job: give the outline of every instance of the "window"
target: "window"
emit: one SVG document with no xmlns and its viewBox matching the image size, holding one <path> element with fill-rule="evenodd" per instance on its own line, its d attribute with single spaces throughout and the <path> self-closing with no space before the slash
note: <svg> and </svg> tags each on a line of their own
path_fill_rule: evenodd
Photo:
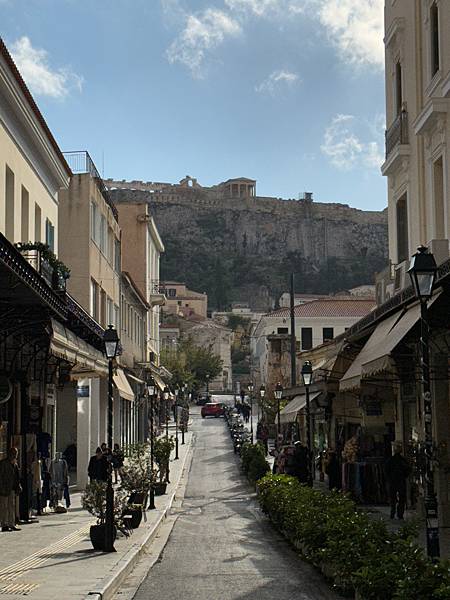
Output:
<svg viewBox="0 0 450 600">
<path fill-rule="evenodd" d="M 99 243 L 99 235 L 98 226 L 99 228 L 98 221 L 99 223 L 98 209 L 97 204 L 93 201 L 91 201 L 91 239 L 97 243 Z"/>
<path fill-rule="evenodd" d="M 91 297 L 90 308 L 91 316 L 97 321 L 99 321 L 99 287 L 95 280 L 91 279 Z"/>
<path fill-rule="evenodd" d="M 396 209 L 397 225 L 397 247 L 398 263 L 401 263 L 409 258 L 408 225 L 407 202 L 407 195 L 405 194 L 398 200 Z"/>
<path fill-rule="evenodd" d="M 171 297 L 176 297 L 176 290 L 175 288 L 171 288 L 169 289 L 168 290 L 168 296 Z"/>
<path fill-rule="evenodd" d="M 334 336 L 334 328 L 332 327 L 324 327 L 323 330 L 323 342 L 330 340 L 333 340 Z"/>
<path fill-rule="evenodd" d="M 123 293 L 121 296 L 121 329 L 122 331 L 126 331 L 126 314 L 127 308 L 125 299 Z"/>
<path fill-rule="evenodd" d="M 114 322 L 116 329 L 119 329 L 119 307 L 118 305 L 114 305 Z"/>
<path fill-rule="evenodd" d="M 301 340 L 302 350 L 308 350 L 312 348 L 312 328 L 308 327 L 304 328 L 301 328 Z"/>
<path fill-rule="evenodd" d="M 432 78 L 440 68 L 440 60 L 439 37 L 439 10 L 435 1 L 430 8 L 430 19 L 431 41 L 431 70 Z"/>
<path fill-rule="evenodd" d="M 402 67 L 400 62 L 397 62 L 395 69 L 395 92 L 396 114 L 397 116 L 401 114 L 403 102 L 402 83 Z"/>
<path fill-rule="evenodd" d="M 49 247 L 52 252 L 54 252 L 54 226 L 49 219 L 46 219 L 45 225 L 46 229 L 46 243 Z"/>
<path fill-rule="evenodd" d="M 107 233 L 106 220 L 104 215 L 101 215 L 100 220 L 100 247 L 101 251 L 105 256 L 107 252 Z"/>
<path fill-rule="evenodd" d="M 108 231 L 107 246 L 107 257 L 110 264 L 113 264 L 114 256 L 114 234 L 111 228 L 109 226 Z"/>
<path fill-rule="evenodd" d="M 21 241 L 26 242 L 30 240 L 29 231 L 29 194 L 27 190 L 22 185 L 21 192 Z"/>
<path fill-rule="evenodd" d="M 107 298 L 106 294 L 104 290 L 100 290 L 100 323 L 104 329 L 107 325 L 106 321 L 107 319 L 107 315 L 106 311 L 107 309 L 106 298 Z"/>
<path fill-rule="evenodd" d="M 114 244 L 114 266 L 115 270 L 119 273 L 121 270 L 121 256 L 120 241 L 117 239 L 115 239 Z"/>
<path fill-rule="evenodd" d="M 288 334 L 289 332 L 288 328 L 286 327 L 280 327 L 278 328 L 277 329 L 277 334 Z"/>
<path fill-rule="evenodd" d="M 5 193 L 5 235 L 11 243 L 15 241 L 14 236 L 15 204 L 14 192 L 15 190 L 15 179 L 13 171 L 6 165 Z"/>
<path fill-rule="evenodd" d="M 107 321 L 106 325 L 112 324 L 112 325 L 116 327 L 114 311 L 114 306 L 113 301 L 109 298 L 107 298 Z"/>
<path fill-rule="evenodd" d="M 41 229 L 42 215 L 40 206 L 36 203 L 35 206 L 35 242 L 40 242 L 41 240 Z"/>
<path fill-rule="evenodd" d="M 444 199 L 444 182 L 443 163 L 442 156 L 433 163 L 433 192 L 434 206 L 435 228 L 435 233 L 434 237 L 438 239 L 445 239 L 445 222 Z"/>
</svg>

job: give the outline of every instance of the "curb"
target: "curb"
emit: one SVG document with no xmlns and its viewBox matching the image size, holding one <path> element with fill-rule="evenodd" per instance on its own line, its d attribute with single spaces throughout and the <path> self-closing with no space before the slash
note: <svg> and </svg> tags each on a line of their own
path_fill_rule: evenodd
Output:
<svg viewBox="0 0 450 600">
<path fill-rule="evenodd" d="M 181 482 L 188 458 L 192 455 L 194 437 L 191 436 L 188 449 L 183 459 L 181 470 L 180 477 L 175 488 L 170 495 L 169 500 L 166 506 L 159 516 L 156 522 L 144 539 L 138 546 L 131 547 L 114 567 L 114 574 L 101 582 L 99 586 L 87 594 L 83 600 L 111 600 L 121 585 L 131 572 L 148 546 L 152 542 L 169 513 L 172 507 L 176 494 Z"/>
</svg>

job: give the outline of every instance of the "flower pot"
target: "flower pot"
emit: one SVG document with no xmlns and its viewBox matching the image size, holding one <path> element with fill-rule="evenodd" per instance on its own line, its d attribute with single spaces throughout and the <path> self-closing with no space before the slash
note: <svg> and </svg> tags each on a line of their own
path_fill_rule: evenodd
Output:
<svg viewBox="0 0 450 600">
<path fill-rule="evenodd" d="M 99 525 L 94 525 L 90 527 L 90 537 L 92 545 L 95 550 L 99 550 L 104 551 L 105 549 L 105 538 L 106 524 L 101 524 Z M 115 541 L 117 532 L 114 526 L 113 533 L 113 541 Z"/>
<path fill-rule="evenodd" d="M 158 496 L 163 495 L 166 493 L 167 483 L 163 482 L 155 482 L 153 485 L 154 492 L 155 496 Z"/>
<path fill-rule="evenodd" d="M 141 522 L 142 518 L 142 509 L 140 508 L 130 508 L 126 510 L 124 514 L 132 517 L 129 521 L 129 526 L 133 529 L 137 529 L 139 526 Z"/>
</svg>

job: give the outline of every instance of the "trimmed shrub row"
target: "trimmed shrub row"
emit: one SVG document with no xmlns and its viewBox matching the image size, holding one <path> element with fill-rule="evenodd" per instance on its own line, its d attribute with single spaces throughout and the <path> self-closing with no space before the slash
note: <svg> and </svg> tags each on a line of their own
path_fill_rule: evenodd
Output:
<svg viewBox="0 0 450 600">
<path fill-rule="evenodd" d="M 366 600 L 450 600 L 450 562 L 444 561 L 434 565 L 413 539 L 417 533 L 412 525 L 406 525 L 397 533 L 389 532 L 384 522 L 371 519 L 365 512 L 357 509 L 355 503 L 340 492 L 325 494 L 300 484 L 295 478 L 283 475 L 267 475 L 258 482 L 258 497 L 261 507 L 275 525 L 304 556 L 321 570 L 339 591 Z"/>
</svg>

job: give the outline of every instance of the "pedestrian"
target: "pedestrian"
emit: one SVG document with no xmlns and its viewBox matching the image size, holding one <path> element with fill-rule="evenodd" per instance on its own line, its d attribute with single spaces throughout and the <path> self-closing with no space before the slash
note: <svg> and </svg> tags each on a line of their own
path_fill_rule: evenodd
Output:
<svg viewBox="0 0 450 600">
<path fill-rule="evenodd" d="M 307 483 L 308 479 L 308 450 L 300 441 L 296 441 L 294 445 L 294 452 L 292 470 L 292 475 L 296 477 L 300 483 Z"/>
<path fill-rule="evenodd" d="M 90 458 L 88 469 L 88 474 L 91 481 L 102 481 L 106 482 L 108 479 L 108 460 L 106 454 L 107 453 L 103 453 L 101 447 L 96 448 L 96 454 Z"/>
<path fill-rule="evenodd" d="M 112 457 L 112 467 L 113 465 L 115 479 L 114 483 L 118 483 L 118 474 L 122 480 L 122 477 L 124 461 L 124 455 L 118 443 L 115 443 L 113 452 Z"/>
<path fill-rule="evenodd" d="M 269 431 L 264 421 L 260 421 L 257 426 L 257 430 L 256 434 L 257 440 L 258 440 L 263 444 L 265 451 L 265 455 L 269 454 L 268 453 L 268 443 Z"/>
<path fill-rule="evenodd" d="M 104 442 L 103 442 L 100 447 L 101 451 L 103 454 L 107 454 L 107 444 Z"/>
<path fill-rule="evenodd" d="M 402 455 L 402 445 L 396 444 L 394 448 L 394 455 L 388 458 L 385 464 L 385 472 L 389 490 L 391 511 L 390 516 L 394 520 L 396 512 L 399 520 L 403 520 L 406 503 L 406 482 L 411 470 L 407 461 Z"/>
<path fill-rule="evenodd" d="M 341 470 L 337 456 L 335 451 L 328 451 L 328 459 L 325 466 L 325 472 L 328 477 L 328 481 L 329 489 L 332 490 L 333 489 L 340 490 L 342 486 L 341 479 Z"/>
<path fill-rule="evenodd" d="M 16 531 L 20 531 L 20 528 L 16 526 L 16 496 L 20 494 L 22 490 L 20 483 L 20 474 L 17 462 L 18 452 L 17 448 L 11 447 L 7 453 L 7 457 L 0 462 L 0 524 L 3 532 Z"/>
</svg>

